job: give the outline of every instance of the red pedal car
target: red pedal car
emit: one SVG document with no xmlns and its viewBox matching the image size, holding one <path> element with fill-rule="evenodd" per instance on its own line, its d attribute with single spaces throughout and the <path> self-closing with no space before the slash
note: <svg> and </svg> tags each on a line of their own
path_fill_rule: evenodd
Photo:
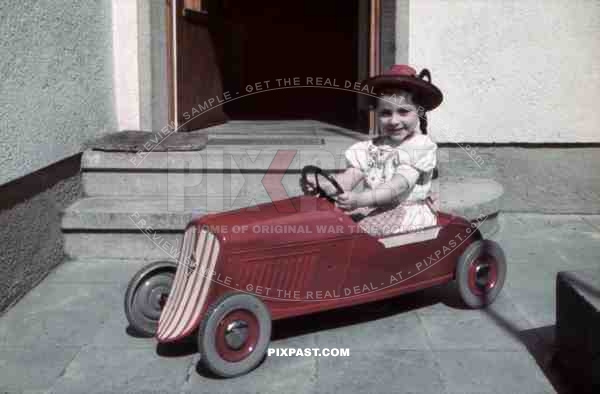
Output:
<svg viewBox="0 0 600 394">
<path fill-rule="evenodd" d="M 437 212 L 437 225 L 414 232 L 375 237 L 362 230 L 350 215 L 336 207 L 332 199 L 317 185 L 317 194 L 300 196 L 228 212 L 206 215 L 191 221 L 186 227 L 177 263 L 170 261 L 154 262 L 140 270 L 131 280 L 125 296 L 125 313 L 132 328 L 143 334 L 156 337 L 159 342 L 172 342 L 190 335 L 196 335 L 202 363 L 216 375 L 230 377 L 246 373 L 258 365 L 266 353 L 270 341 L 272 321 L 389 298 L 456 280 L 462 300 L 468 307 L 479 308 L 493 302 L 503 286 L 506 275 L 506 261 L 501 248 L 493 241 L 485 240 L 475 224 L 459 217 Z M 334 177 L 317 167 L 308 166 L 303 169 L 302 178 L 305 183 L 308 172 L 323 176 L 341 190 Z"/>
</svg>

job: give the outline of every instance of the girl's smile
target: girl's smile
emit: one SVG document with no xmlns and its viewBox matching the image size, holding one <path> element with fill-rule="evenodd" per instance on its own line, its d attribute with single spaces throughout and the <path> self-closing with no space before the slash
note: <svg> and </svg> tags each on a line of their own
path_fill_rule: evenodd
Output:
<svg viewBox="0 0 600 394">
<path fill-rule="evenodd" d="M 412 93 L 400 91 L 392 95 L 385 95 L 379 100 L 377 109 L 378 115 L 379 127 L 385 136 L 395 143 L 399 143 L 413 135 L 419 122 L 417 107 L 412 100 Z"/>
</svg>

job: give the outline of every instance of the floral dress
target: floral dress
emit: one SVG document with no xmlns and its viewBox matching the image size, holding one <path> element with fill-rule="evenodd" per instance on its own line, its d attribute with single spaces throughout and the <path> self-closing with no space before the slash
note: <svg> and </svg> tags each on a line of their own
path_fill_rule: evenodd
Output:
<svg viewBox="0 0 600 394">
<path fill-rule="evenodd" d="M 361 170 L 364 176 L 364 183 L 365 191 L 374 189 L 380 185 L 389 182 L 394 175 L 406 168 L 417 169 L 420 178 L 400 197 L 397 202 L 387 206 L 369 207 L 362 207 L 348 213 L 360 219 L 359 224 L 363 230 L 372 235 L 377 236 L 414 231 L 437 224 L 437 217 L 431 206 L 429 197 L 431 189 L 431 176 L 436 164 L 436 154 L 437 146 L 427 135 L 415 134 L 396 146 L 382 144 L 375 140 L 369 140 L 356 143 L 346 151 L 345 156 L 348 165 Z"/>
</svg>

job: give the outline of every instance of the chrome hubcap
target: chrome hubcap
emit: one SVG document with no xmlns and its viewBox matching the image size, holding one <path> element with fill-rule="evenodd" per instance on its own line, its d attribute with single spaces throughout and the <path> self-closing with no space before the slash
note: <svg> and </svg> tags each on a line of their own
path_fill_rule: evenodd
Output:
<svg viewBox="0 0 600 394">
<path fill-rule="evenodd" d="M 236 320 L 228 324 L 225 331 L 225 341 L 228 347 L 234 350 L 241 349 L 248 337 L 248 323 L 243 320 Z"/>
<path fill-rule="evenodd" d="M 489 280 L 490 266 L 489 264 L 480 264 L 482 265 L 478 265 L 475 269 L 475 278 L 476 276 L 475 282 L 478 287 L 485 288 L 487 285 Z"/>
</svg>

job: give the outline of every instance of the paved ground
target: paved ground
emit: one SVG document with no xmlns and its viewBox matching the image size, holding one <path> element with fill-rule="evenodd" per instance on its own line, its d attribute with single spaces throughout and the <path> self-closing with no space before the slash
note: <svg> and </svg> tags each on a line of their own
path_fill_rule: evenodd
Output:
<svg viewBox="0 0 600 394">
<path fill-rule="evenodd" d="M 153 340 L 129 336 L 121 302 L 127 281 L 144 262 L 128 262 L 116 260 L 82 260 L 66 262 L 0 318 L 0 392 L 23 392 L 88 393 L 103 392 L 278 393 L 332 392 L 525 393 L 566 392 L 566 385 L 549 364 L 555 315 L 555 275 L 558 270 L 597 267 L 600 256 L 600 216 L 515 214 L 504 214 L 501 218 L 502 231 L 495 237 L 503 246 L 509 260 L 508 278 L 503 292 L 493 307 L 482 311 L 462 310 L 452 286 L 441 287 L 383 302 L 275 324 L 273 347 L 348 347 L 351 355 L 345 358 L 270 357 L 256 370 L 245 376 L 229 380 L 213 379 L 197 368 L 198 357 L 194 343 L 159 348 Z"/>
</svg>

